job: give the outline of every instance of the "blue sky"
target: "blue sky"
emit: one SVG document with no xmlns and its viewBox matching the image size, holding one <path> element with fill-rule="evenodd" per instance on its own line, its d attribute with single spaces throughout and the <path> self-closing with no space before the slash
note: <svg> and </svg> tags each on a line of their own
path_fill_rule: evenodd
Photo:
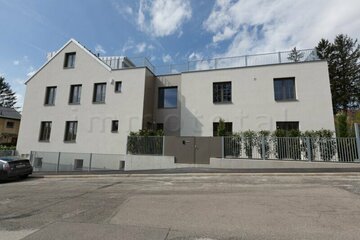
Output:
<svg viewBox="0 0 360 240">
<path fill-rule="evenodd" d="M 182 63 L 188 60 L 287 50 L 295 47 L 302 48 L 313 48 L 322 37 L 332 39 L 337 33 L 345 33 L 354 38 L 360 38 L 360 0 L 300 0 L 296 1 L 284 0 L 217 0 L 98 0 L 0 0 L 0 75 L 4 76 L 18 95 L 18 106 L 21 108 L 25 91 L 24 83 L 46 60 L 46 53 L 57 50 L 72 37 L 91 50 L 104 56 L 117 55 L 125 55 L 131 57 L 148 57 L 155 66 L 167 64 Z"/>
</svg>

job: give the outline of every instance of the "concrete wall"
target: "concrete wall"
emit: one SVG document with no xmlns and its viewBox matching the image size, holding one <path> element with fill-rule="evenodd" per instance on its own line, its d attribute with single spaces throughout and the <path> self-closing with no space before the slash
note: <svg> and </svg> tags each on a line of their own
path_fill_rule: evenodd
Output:
<svg viewBox="0 0 360 240">
<path fill-rule="evenodd" d="M 136 131 L 142 128 L 143 120 L 145 82 L 146 68 L 125 69 L 114 71 L 110 71 L 101 64 L 90 54 L 71 41 L 65 48 L 28 82 L 24 104 L 17 148 L 20 154 L 28 154 L 31 150 L 36 151 L 109 153 L 124 154 L 126 150 L 126 140 L 130 131 Z M 64 143 L 65 121 L 78 120 L 78 126 L 76 143 Z M 96 104 L 92 103 L 94 84 L 94 83 L 107 82 L 105 104 Z M 69 105 L 70 84 L 82 84 L 81 101 L 80 105 Z M 38 142 L 41 121 L 52 121 L 51 137 L 49 142 Z M 55 106 L 44 106 L 45 90 L 47 86 L 57 86 Z M 75 69 L 63 69 L 65 52 L 76 52 Z M 119 120 L 119 133 L 111 133 L 111 120 Z M 122 93 L 115 93 L 112 81 L 122 81 Z"/>
<path fill-rule="evenodd" d="M 124 170 L 126 171 L 135 170 L 140 170 L 161 169 L 167 169 L 176 168 L 176 166 L 174 162 L 175 160 L 173 156 L 162 156 L 140 155 L 126 155 L 125 158 L 125 166 Z"/>
<path fill-rule="evenodd" d="M 180 121 L 181 105 L 183 101 L 181 91 L 181 77 L 181 74 L 160 76 L 156 78 L 154 98 L 154 105 L 155 123 L 164 123 L 164 131 L 165 135 L 170 136 L 180 136 Z M 178 89 L 177 102 L 177 108 L 164 108 L 162 109 L 158 108 L 158 92 L 160 87 L 172 87 L 176 85 Z"/>
<path fill-rule="evenodd" d="M 213 132 L 213 122 L 217 122 L 221 118 L 233 123 L 233 132 L 248 130 L 275 130 L 277 121 L 299 121 L 299 127 L 301 131 L 325 129 L 334 130 L 334 126 L 330 88 L 327 65 L 324 61 L 288 64 L 273 65 L 232 69 L 191 72 L 182 74 L 181 83 L 181 93 L 184 100 L 181 104 L 181 136 L 211 136 Z M 295 77 L 296 101 L 278 102 L 274 101 L 274 93 L 273 78 Z M 225 82 L 232 81 L 232 103 L 224 104 L 213 104 L 213 82 Z"/>
</svg>

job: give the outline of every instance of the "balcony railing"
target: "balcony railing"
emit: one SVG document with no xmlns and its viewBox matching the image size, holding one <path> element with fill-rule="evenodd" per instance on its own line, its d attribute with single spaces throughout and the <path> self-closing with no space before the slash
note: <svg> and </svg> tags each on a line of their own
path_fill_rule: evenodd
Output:
<svg viewBox="0 0 360 240">
<path fill-rule="evenodd" d="M 185 72 L 206 70 L 217 69 L 221 69 L 241 67 L 245 67 L 267 65 L 288 63 L 295 62 L 308 62 L 315 61 L 319 60 L 315 49 L 306 49 L 304 50 L 298 50 L 298 56 L 296 60 L 290 57 L 291 51 L 278 52 L 262 54 L 246 55 L 240 56 L 198 60 L 190 61 L 180 64 L 171 64 L 158 66 L 154 66 L 147 58 L 127 58 L 137 67 L 148 67 L 154 74 L 159 75 L 163 75 L 180 73 Z M 119 62 L 114 63 L 108 59 L 106 63 L 114 69 L 119 69 Z"/>
</svg>

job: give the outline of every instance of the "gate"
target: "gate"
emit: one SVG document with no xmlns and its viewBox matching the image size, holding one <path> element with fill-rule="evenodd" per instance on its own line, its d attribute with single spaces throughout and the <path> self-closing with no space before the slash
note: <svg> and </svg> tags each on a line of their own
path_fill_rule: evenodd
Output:
<svg viewBox="0 0 360 240">
<path fill-rule="evenodd" d="M 222 157 L 222 137 L 184 137 L 170 136 L 166 136 L 164 144 L 164 155 L 171 156 L 175 156 L 175 163 L 192 164 L 209 164 L 211 157 Z"/>
</svg>

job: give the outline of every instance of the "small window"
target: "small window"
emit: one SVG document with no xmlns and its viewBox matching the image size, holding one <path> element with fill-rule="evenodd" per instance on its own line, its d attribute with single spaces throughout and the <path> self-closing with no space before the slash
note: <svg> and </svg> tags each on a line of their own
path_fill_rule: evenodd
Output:
<svg viewBox="0 0 360 240">
<path fill-rule="evenodd" d="M 14 128 L 15 124 L 15 122 L 9 121 L 7 121 L 6 124 L 6 128 Z"/>
<path fill-rule="evenodd" d="M 50 121 L 44 121 L 42 122 L 41 123 L 40 130 L 39 141 L 48 141 L 50 140 L 51 128 L 52 122 Z"/>
<path fill-rule="evenodd" d="M 227 103 L 232 101 L 232 91 L 231 82 L 215 82 L 217 83 L 213 83 L 213 102 L 216 103 Z"/>
<path fill-rule="evenodd" d="M 157 123 L 156 126 L 156 130 L 164 130 L 164 124 L 162 123 Z"/>
<path fill-rule="evenodd" d="M 65 53 L 64 68 L 74 68 L 75 66 L 75 60 L 76 54 L 75 52 L 71 52 L 69 53 Z"/>
<path fill-rule="evenodd" d="M 81 92 L 82 85 L 71 85 L 70 89 L 69 104 L 80 104 Z"/>
<path fill-rule="evenodd" d="M 177 106 L 177 87 L 161 87 L 160 89 L 159 87 L 158 98 L 158 108 L 176 108 Z"/>
<path fill-rule="evenodd" d="M 232 134 L 232 122 L 225 122 L 225 135 L 227 136 L 231 136 Z M 218 132 L 219 122 L 214 122 L 213 125 L 213 136 L 218 136 Z"/>
<path fill-rule="evenodd" d="M 74 162 L 74 170 L 82 170 L 83 168 L 83 164 L 84 160 L 82 159 L 75 159 Z"/>
<path fill-rule="evenodd" d="M 77 130 L 78 122 L 76 121 L 67 121 L 66 124 L 65 130 L 65 134 L 64 141 L 67 142 L 75 142 L 76 140 Z"/>
<path fill-rule="evenodd" d="M 95 84 L 94 84 L 93 101 L 93 103 L 105 103 L 106 89 L 106 83 L 97 83 Z"/>
<path fill-rule="evenodd" d="M 48 87 L 46 88 L 45 101 L 45 105 L 55 105 L 56 89 L 58 88 L 54 86 L 50 87 Z"/>
<path fill-rule="evenodd" d="M 296 99 L 295 88 L 295 78 L 282 78 L 280 79 L 274 79 L 274 88 L 275 100 L 278 101 L 294 100 Z"/>
<path fill-rule="evenodd" d="M 276 128 L 279 129 L 287 131 L 294 130 L 299 130 L 299 122 L 295 121 L 282 121 L 284 122 L 279 121 L 281 122 L 276 122 Z"/>
<path fill-rule="evenodd" d="M 118 120 L 114 120 L 112 121 L 111 132 L 118 132 L 118 125 L 119 121 Z"/>
<path fill-rule="evenodd" d="M 42 168 L 42 159 L 44 159 L 40 157 L 36 157 L 34 160 L 33 166 L 36 168 Z"/>
<path fill-rule="evenodd" d="M 120 81 L 116 81 L 115 84 L 115 91 L 116 93 L 120 93 L 121 91 L 122 86 L 122 82 Z"/>
</svg>

